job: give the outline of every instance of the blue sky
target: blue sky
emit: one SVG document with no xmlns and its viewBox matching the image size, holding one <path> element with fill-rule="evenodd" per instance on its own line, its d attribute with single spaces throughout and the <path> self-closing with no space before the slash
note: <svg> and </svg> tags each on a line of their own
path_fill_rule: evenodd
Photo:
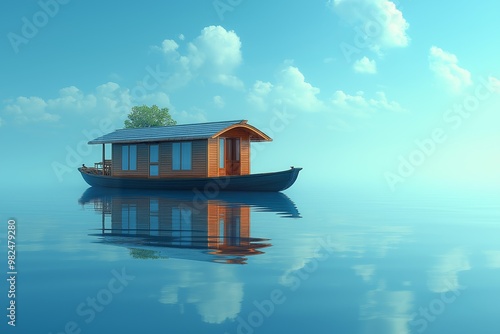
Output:
<svg viewBox="0 0 500 334">
<path fill-rule="evenodd" d="M 500 3 L 493 0 L 485 0 L 480 3 L 401 0 L 396 2 L 384 0 L 258 1 L 233 0 L 165 2 L 148 1 L 124 3 L 116 1 L 41 0 L 2 3 L 0 26 L 3 37 L 0 42 L 2 89 L 0 93 L 0 134 L 2 158 L 1 183 L 13 185 L 23 183 L 79 184 L 83 182 L 74 168 L 83 162 L 89 165 L 100 159 L 100 147 L 87 147 L 85 143 L 93 137 L 123 126 L 123 119 L 133 105 L 154 104 L 169 108 L 178 123 L 244 119 L 271 135 L 275 142 L 254 146 L 251 170 L 258 172 L 285 169 L 292 165 L 305 167 L 299 182 L 364 186 L 374 186 L 385 191 L 402 191 L 413 186 L 432 185 L 498 186 L 500 182 L 500 134 L 498 130 L 500 103 L 500 45 L 498 41 Z"/>
</svg>

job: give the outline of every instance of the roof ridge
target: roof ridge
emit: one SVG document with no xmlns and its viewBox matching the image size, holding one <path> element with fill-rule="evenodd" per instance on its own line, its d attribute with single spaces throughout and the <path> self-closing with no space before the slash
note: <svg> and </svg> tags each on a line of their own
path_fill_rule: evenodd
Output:
<svg viewBox="0 0 500 334">
<path fill-rule="evenodd" d="M 235 120 L 219 121 L 215 121 L 199 123 L 178 124 L 175 125 L 163 126 L 144 127 L 140 128 L 126 128 L 116 129 L 115 131 L 127 130 L 148 129 L 154 129 L 172 127 L 180 127 L 184 126 L 201 125 L 211 124 L 222 123 L 232 123 L 237 124 L 242 122 L 246 120 L 242 119 L 239 119 L 241 120 Z"/>
</svg>

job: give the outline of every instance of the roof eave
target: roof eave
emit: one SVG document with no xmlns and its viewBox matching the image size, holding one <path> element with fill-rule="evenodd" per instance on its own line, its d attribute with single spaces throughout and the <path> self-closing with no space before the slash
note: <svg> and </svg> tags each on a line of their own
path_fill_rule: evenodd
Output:
<svg viewBox="0 0 500 334">
<path fill-rule="evenodd" d="M 168 139 L 162 138 L 152 138 L 144 140 L 145 139 L 129 140 L 131 139 L 123 140 L 97 140 L 99 139 L 93 140 L 88 142 L 88 144 L 135 144 L 142 143 L 161 142 L 178 141 L 201 140 L 211 138 L 207 136 L 196 136 L 186 137 L 182 136 L 184 137 L 166 138 Z"/>
<path fill-rule="evenodd" d="M 240 123 L 232 125 L 220 131 L 212 136 L 211 138 L 216 138 L 222 135 L 226 132 L 236 128 L 243 128 L 249 131 L 250 133 L 250 141 L 255 142 L 273 141 L 271 140 L 273 139 L 260 130 L 248 124 L 245 121 Z"/>
</svg>

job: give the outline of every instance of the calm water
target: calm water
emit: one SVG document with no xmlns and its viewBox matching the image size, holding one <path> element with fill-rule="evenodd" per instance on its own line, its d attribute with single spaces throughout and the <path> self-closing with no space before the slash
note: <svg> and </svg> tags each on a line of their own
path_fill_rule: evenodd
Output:
<svg viewBox="0 0 500 334">
<path fill-rule="evenodd" d="M 0 233 L 3 275 L 7 279 L 7 220 L 16 219 L 16 328 L 8 327 L 9 285 L 5 278 L 0 285 L 3 311 L 0 333 L 216 333 L 220 334 L 249 333 L 500 333 L 500 196 L 447 193 L 407 196 L 403 198 L 337 191 L 316 191 L 293 188 L 284 194 L 229 194 L 215 197 L 211 194 L 98 191 L 82 187 L 73 189 L 36 189 L 3 194 Z"/>
</svg>

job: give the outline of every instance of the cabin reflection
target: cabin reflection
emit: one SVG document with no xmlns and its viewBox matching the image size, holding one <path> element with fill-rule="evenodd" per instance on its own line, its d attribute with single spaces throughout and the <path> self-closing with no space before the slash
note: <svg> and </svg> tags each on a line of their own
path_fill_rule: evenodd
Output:
<svg viewBox="0 0 500 334">
<path fill-rule="evenodd" d="M 91 207 L 101 215 L 100 233 L 92 235 L 99 237 L 99 242 L 127 247 L 133 257 L 146 259 L 173 258 L 230 263 L 245 264 L 248 256 L 262 254 L 264 248 L 272 246 L 268 239 L 251 237 L 250 220 L 251 206 L 264 211 L 273 211 L 288 217 L 300 217 L 293 203 L 283 194 L 266 194 L 260 200 L 258 194 L 225 194 L 212 199 L 197 198 L 188 192 L 130 191 L 117 191 L 94 188 L 89 188 L 82 196 L 79 203 Z"/>
</svg>

